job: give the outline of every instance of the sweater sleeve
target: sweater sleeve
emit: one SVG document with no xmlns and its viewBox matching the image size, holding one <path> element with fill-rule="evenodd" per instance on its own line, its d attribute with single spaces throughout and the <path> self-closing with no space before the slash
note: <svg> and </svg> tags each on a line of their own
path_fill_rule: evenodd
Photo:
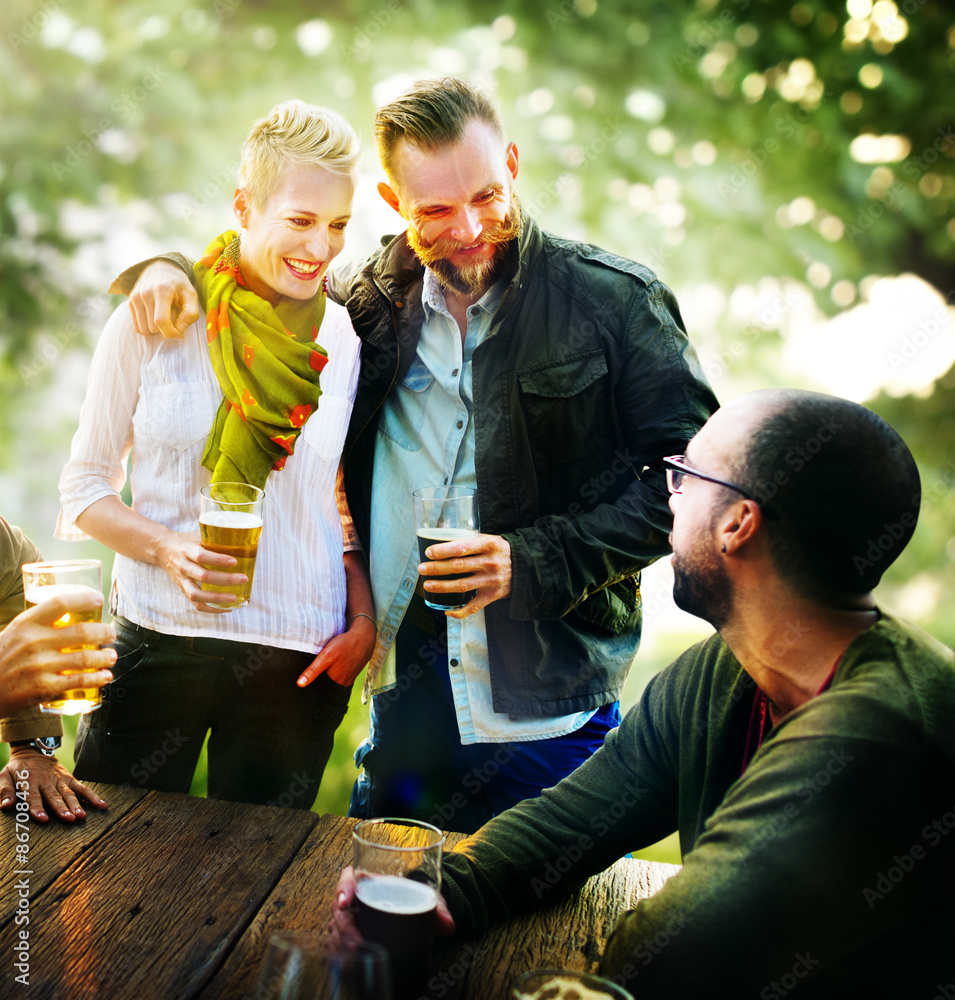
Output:
<svg viewBox="0 0 955 1000">
<path fill-rule="evenodd" d="M 676 829 L 678 813 L 676 771 L 679 763 L 669 750 L 676 745 L 677 709 L 664 711 L 659 694 L 648 689 L 640 703 L 627 714 L 620 727 L 609 734 L 603 746 L 583 765 L 538 798 L 525 801 L 499 815 L 444 857 L 444 893 L 456 923 L 456 932 L 471 936 L 484 930 L 491 922 L 559 899 L 631 851 L 652 844 Z"/>
<path fill-rule="evenodd" d="M 172 264 L 184 271 L 192 280 L 193 276 L 193 262 L 187 257 L 175 251 L 161 254 L 139 262 L 126 269 L 114 279 L 109 288 L 109 294 L 119 294 L 128 296 L 140 275 L 151 264 L 162 261 Z"/>
</svg>

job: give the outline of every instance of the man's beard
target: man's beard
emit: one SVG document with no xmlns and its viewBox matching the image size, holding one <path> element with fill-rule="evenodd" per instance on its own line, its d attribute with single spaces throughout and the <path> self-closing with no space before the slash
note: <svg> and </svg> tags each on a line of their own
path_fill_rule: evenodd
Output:
<svg viewBox="0 0 955 1000">
<path fill-rule="evenodd" d="M 448 238 L 440 238 L 433 243 L 426 242 L 412 224 L 408 225 L 407 240 L 420 262 L 434 271 L 444 287 L 469 295 L 481 295 L 489 289 L 500 276 L 505 265 L 509 244 L 520 237 L 522 230 L 522 217 L 517 197 L 512 190 L 508 212 L 502 224 L 485 226 L 476 242 L 495 246 L 495 253 L 491 259 L 468 262 L 460 266 L 453 264 L 449 258 L 467 245 Z"/>
<path fill-rule="evenodd" d="M 707 621 L 719 631 L 730 619 L 733 603 L 731 584 L 723 563 L 709 552 L 704 557 L 702 545 L 693 550 L 688 558 L 675 557 L 673 561 L 674 576 L 673 593 L 674 603 L 683 610 Z"/>
</svg>

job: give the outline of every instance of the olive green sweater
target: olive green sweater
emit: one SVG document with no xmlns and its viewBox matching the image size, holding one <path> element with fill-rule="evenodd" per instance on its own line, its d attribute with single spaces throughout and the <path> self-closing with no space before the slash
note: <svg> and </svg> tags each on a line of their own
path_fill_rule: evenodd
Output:
<svg viewBox="0 0 955 1000">
<path fill-rule="evenodd" d="M 938 985 L 955 984 L 955 663 L 951 650 L 886 614 L 848 646 L 828 690 L 789 714 L 770 732 L 743 775 L 739 776 L 755 686 L 717 634 L 693 647 L 651 681 L 642 698 L 594 757 L 552 789 L 503 813 L 445 857 L 445 892 L 460 934 L 475 935 L 491 920 L 555 900 L 621 857 L 678 829 L 685 864 L 660 892 L 624 916 L 610 939 L 600 969 L 625 980 L 639 1000 L 715 997 L 776 999 L 799 987 L 798 998 L 932 997 Z"/>
</svg>

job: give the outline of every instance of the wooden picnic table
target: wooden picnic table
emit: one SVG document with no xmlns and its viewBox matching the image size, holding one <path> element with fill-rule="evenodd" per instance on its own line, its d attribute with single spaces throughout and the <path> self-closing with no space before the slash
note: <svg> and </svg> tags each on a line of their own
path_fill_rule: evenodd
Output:
<svg viewBox="0 0 955 1000">
<path fill-rule="evenodd" d="M 0 998 L 71 1000 L 99 997 L 114 1000 L 234 1000 L 255 997 L 258 968 L 271 932 L 289 929 L 326 930 L 338 874 L 351 860 L 351 832 L 355 821 L 339 816 L 219 801 L 119 786 L 93 785 L 111 803 L 108 812 L 92 810 L 85 822 L 29 824 L 28 840 L 19 842 L 14 814 L 0 815 Z M 544 967 L 593 970 L 620 913 L 657 890 L 678 867 L 623 858 L 569 899 L 498 927 L 475 941 L 441 942 L 436 959 L 430 995 L 451 1000 L 494 1000 L 506 997 L 509 985 L 522 971 Z M 452 832 L 447 839 L 449 847 L 463 838 Z"/>
</svg>

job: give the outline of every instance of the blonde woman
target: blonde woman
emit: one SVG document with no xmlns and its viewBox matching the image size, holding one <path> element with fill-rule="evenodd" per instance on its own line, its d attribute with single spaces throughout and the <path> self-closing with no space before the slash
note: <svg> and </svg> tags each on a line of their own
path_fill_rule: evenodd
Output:
<svg viewBox="0 0 955 1000">
<path fill-rule="evenodd" d="M 240 230 L 214 238 L 194 270 L 202 311 L 180 342 L 134 336 L 125 304 L 111 316 L 94 355 L 87 394 L 68 464 L 61 477 L 61 537 L 92 536 L 117 551 L 110 602 L 118 635 L 118 659 L 101 708 L 80 722 L 75 771 L 80 778 L 187 791 L 208 732 L 209 796 L 234 800 L 311 807 L 355 678 L 370 656 L 376 636 L 364 557 L 351 546 L 336 497 L 336 478 L 357 381 L 359 344 L 345 310 L 324 297 L 327 266 L 341 250 L 352 207 L 359 143 L 347 121 L 333 111 L 290 100 L 253 125 L 243 148 L 234 206 Z M 209 605 L 229 600 L 216 590 L 244 582 L 231 557 L 203 549 L 198 534 L 200 488 L 213 481 L 238 479 L 265 487 L 264 519 L 251 603 L 228 611 Z M 131 506 L 122 498 L 127 458 L 131 458 Z"/>
</svg>

